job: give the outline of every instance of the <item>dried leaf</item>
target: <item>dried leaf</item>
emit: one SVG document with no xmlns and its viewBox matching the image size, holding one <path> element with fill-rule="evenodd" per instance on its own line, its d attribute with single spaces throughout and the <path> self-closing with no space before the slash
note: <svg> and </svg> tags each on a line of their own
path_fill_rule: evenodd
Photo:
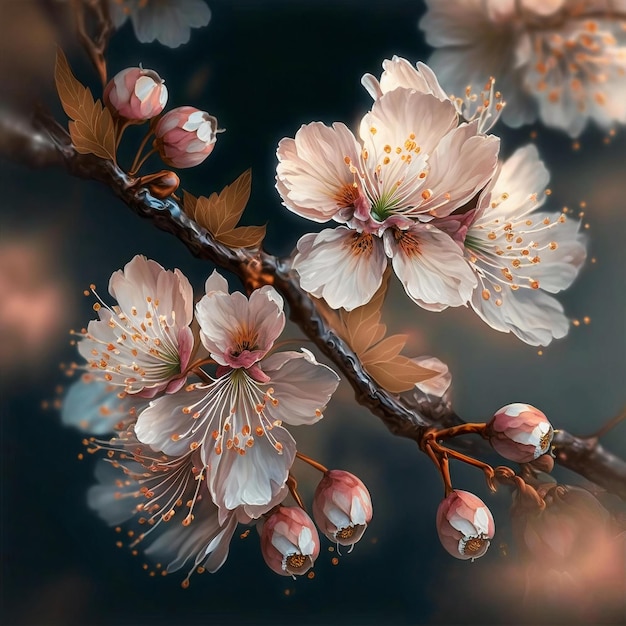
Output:
<svg viewBox="0 0 626 626">
<path fill-rule="evenodd" d="M 184 211 L 195 221 L 210 232 L 216 240 L 232 248 L 258 248 L 265 237 L 266 226 L 246 226 L 236 227 L 250 197 L 251 181 L 251 172 L 249 168 L 231 184 L 226 186 L 220 193 L 213 193 L 208 198 L 204 197 L 195 198 L 190 194 L 184 193 Z"/>
<path fill-rule="evenodd" d="M 114 121 L 109 111 L 102 104 L 100 100 L 94 101 L 91 91 L 77 80 L 72 73 L 66 58 L 61 49 L 57 49 L 57 53 L 55 69 L 55 78 L 57 89 L 64 111 L 72 120 L 69 124 L 69 130 L 73 145 L 80 154 L 93 154 L 104 159 L 115 161 L 116 130 Z"/>
<path fill-rule="evenodd" d="M 421 367 L 400 353 L 406 343 L 407 335 L 395 335 L 385 338 L 386 328 L 385 324 L 380 323 L 382 306 L 385 298 L 389 275 L 387 270 L 380 288 L 367 304 L 349 312 L 342 309 L 339 313 L 339 322 L 336 331 L 352 348 L 359 358 L 364 368 L 380 386 L 393 393 L 398 393 L 411 390 L 415 384 L 436 376 L 438 372 Z"/>
</svg>

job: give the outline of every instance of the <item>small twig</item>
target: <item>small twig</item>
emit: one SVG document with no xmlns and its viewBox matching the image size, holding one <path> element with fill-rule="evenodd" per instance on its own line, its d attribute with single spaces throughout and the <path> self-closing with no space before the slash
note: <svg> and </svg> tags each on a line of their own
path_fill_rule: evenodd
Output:
<svg viewBox="0 0 626 626">
<path fill-rule="evenodd" d="M 72 0 L 72 5 L 76 18 L 77 32 L 80 43 L 86 51 L 99 76 L 103 87 L 107 84 L 107 67 L 105 57 L 105 53 L 109 39 L 114 29 L 110 18 L 107 0 Z M 89 35 L 86 22 L 86 10 L 91 11 L 96 20 L 95 29 L 96 33 L 93 37 Z"/>
<path fill-rule="evenodd" d="M 301 453 L 296 452 L 296 457 L 313 467 L 319 471 L 325 474 L 328 472 L 328 469 L 320 463 L 309 457 Z"/>
</svg>

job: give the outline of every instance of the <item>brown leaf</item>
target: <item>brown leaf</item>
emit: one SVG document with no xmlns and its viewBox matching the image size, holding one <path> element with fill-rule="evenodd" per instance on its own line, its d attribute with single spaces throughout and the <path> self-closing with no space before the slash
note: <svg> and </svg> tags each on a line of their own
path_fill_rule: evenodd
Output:
<svg viewBox="0 0 626 626">
<path fill-rule="evenodd" d="M 399 393 L 413 389 L 416 383 L 425 381 L 439 374 L 437 372 L 421 367 L 408 358 L 402 355 L 399 355 L 390 361 L 374 363 L 367 366 L 367 370 L 377 383 L 387 390 L 393 393 Z"/>
<path fill-rule="evenodd" d="M 73 75 L 66 58 L 61 49 L 57 49 L 57 53 L 55 69 L 55 78 L 57 89 L 64 111 L 72 120 L 69 124 L 69 130 L 73 145 L 80 154 L 93 154 L 104 159 L 115 161 L 116 130 L 114 121 L 109 111 L 102 104 L 100 100 L 94 101 L 91 91 L 80 83 Z"/>
<path fill-rule="evenodd" d="M 220 193 L 212 193 L 208 198 L 200 196 L 197 200 L 190 194 L 184 193 L 184 211 L 201 226 L 207 229 L 216 240 L 232 248 L 256 248 L 260 246 L 265 236 L 267 226 L 248 226 L 236 227 L 250 197 L 251 183 L 251 171 L 249 168 L 231 184 L 226 186 Z"/>
<path fill-rule="evenodd" d="M 360 359 L 364 368 L 380 386 L 393 393 L 398 393 L 411 390 L 415 384 L 436 376 L 438 372 L 421 367 L 408 358 L 400 354 L 407 340 L 407 335 L 395 335 L 385 338 L 386 328 L 385 324 L 380 323 L 382 306 L 385 298 L 390 271 L 386 271 L 381 286 L 371 300 L 365 305 L 349 312 L 342 309 L 339 313 L 339 322 L 336 331 L 351 347 Z"/>
</svg>

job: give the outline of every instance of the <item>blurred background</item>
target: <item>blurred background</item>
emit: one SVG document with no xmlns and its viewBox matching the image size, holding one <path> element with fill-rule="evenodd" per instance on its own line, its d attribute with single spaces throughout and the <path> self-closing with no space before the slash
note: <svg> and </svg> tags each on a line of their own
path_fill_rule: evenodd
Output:
<svg viewBox="0 0 626 626">
<path fill-rule="evenodd" d="M 496 517 L 497 535 L 487 556 L 473 564 L 454 560 L 439 546 L 433 517 L 442 494 L 439 476 L 411 442 L 393 437 L 377 418 L 358 406 L 348 385 L 343 383 L 318 427 L 294 429 L 300 450 L 329 466 L 353 471 L 368 485 L 374 502 L 374 519 L 363 540 L 335 566 L 325 541 L 312 581 L 278 577 L 264 566 L 255 531 L 241 541 L 236 533 L 229 559 L 218 574 L 193 577 L 189 590 L 181 589 L 178 575 L 149 579 L 139 558 L 115 547 L 116 535 L 86 507 L 85 493 L 93 481 L 93 457 L 79 462 L 82 434 L 61 426 L 57 404 L 68 382 L 59 365 L 76 359 L 68 330 L 84 327 L 94 314 L 82 291 L 94 282 L 104 296 L 110 274 L 139 253 L 185 273 L 199 293 L 212 266 L 193 258 L 180 242 L 137 217 L 101 185 L 76 179 L 57 169 L 32 170 L 7 160 L 0 162 L 0 360 L 2 497 L 2 624 L 114 625 L 207 624 L 420 624 L 619 623 L 624 613 L 600 590 L 588 590 L 584 603 L 554 607 L 549 580 L 542 598 L 524 598 L 524 572 L 517 566 L 507 513 L 511 500 L 505 488 L 490 496 L 478 471 L 453 466 L 454 487 L 473 491 L 485 500 Z M 216 116 L 225 132 L 203 166 L 179 172 L 183 187 L 196 195 L 210 195 L 252 166 L 252 195 L 243 223 L 268 223 L 267 250 L 288 255 L 300 236 L 315 226 L 283 209 L 274 185 L 276 145 L 305 123 L 342 121 L 353 127 L 371 103 L 359 80 L 366 71 L 379 76 L 382 60 L 396 54 L 415 62 L 431 54 L 417 25 L 426 8 L 418 1 L 296 0 L 208 0 L 213 16 L 207 28 L 192 31 L 191 43 L 173 50 L 157 44 L 139 44 L 128 23 L 113 36 L 108 53 L 109 75 L 140 63 L 164 76 L 170 93 L 169 107 L 191 104 Z M 589 128 L 574 147 L 568 136 L 536 126 L 513 130 L 499 124 L 503 156 L 534 140 L 552 175 L 548 208 L 584 211 L 583 224 L 589 224 L 589 259 L 577 282 L 559 298 L 575 324 L 568 337 L 540 351 L 490 329 L 468 308 L 428 314 L 411 303 L 394 280 L 384 309 L 391 330 L 410 334 L 407 355 L 432 354 L 448 364 L 453 375 L 453 406 L 466 421 L 486 420 L 503 404 L 520 400 L 540 407 L 556 425 L 579 435 L 593 432 L 624 407 L 625 331 L 626 131 L 611 135 Z M 28 113 L 39 103 L 66 122 L 53 87 L 54 45 L 61 44 L 77 77 L 99 94 L 98 78 L 76 42 L 68 3 L 0 0 L 0 108 Z M 608 449 L 625 454 L 626 427 L 620 425 L 604 439 Z M 120 161 L 128 166 L 144 130 L 124 136 Z M 296 467 L 305 497 L 311 496 L 317 477 L 313 470 Z M 555 475 L 563 482 L 581 481 L 561 469 Z"/>
</svg>

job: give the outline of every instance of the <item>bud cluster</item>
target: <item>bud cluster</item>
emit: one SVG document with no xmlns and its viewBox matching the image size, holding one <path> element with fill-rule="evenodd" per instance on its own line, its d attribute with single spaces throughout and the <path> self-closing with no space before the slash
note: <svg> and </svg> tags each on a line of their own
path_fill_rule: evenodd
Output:
<svg viewBox="0 0 626 626">
<path fill-rule="evenodd" d="M 104 92 L 104 102 L 115 117 L 121 120 L 123 124 L 140 124 L 153 119 L 152 127 L 155 135 L 153 146 L 167 165 L 177 168 L 186 168 L 198 165 L 206 159 L 213 150 L 219 131 L 217 119 L 206 112 L 191 106 L 177 107 L 166 113 L 155 123 L 154 119 L 162 113 L 167 102 L 168 92 L 163 79 L 154 71 L 138 67 L 124 69 L 113 77 L 106 86 Z"/>
<path fill-rule="evenodd" d="M 362 537 L 368 524 L 372 518 L 372 505 L 369 492 L 361 480 L 349 472 L 338 470 L 326 471 L 315 492 L 313 503 L 313 514 L 314 522 L 304 510 L 298 507 L 279 506 L 267 516 L 260 528 L 262 553 L 266 563 L 274 572 L 287 576 L 303 575 L 312 567 L 320 551 L 320 541 L 317 529 L 329 539 L 339 545 L 353 547 Z"/>
</svg>

